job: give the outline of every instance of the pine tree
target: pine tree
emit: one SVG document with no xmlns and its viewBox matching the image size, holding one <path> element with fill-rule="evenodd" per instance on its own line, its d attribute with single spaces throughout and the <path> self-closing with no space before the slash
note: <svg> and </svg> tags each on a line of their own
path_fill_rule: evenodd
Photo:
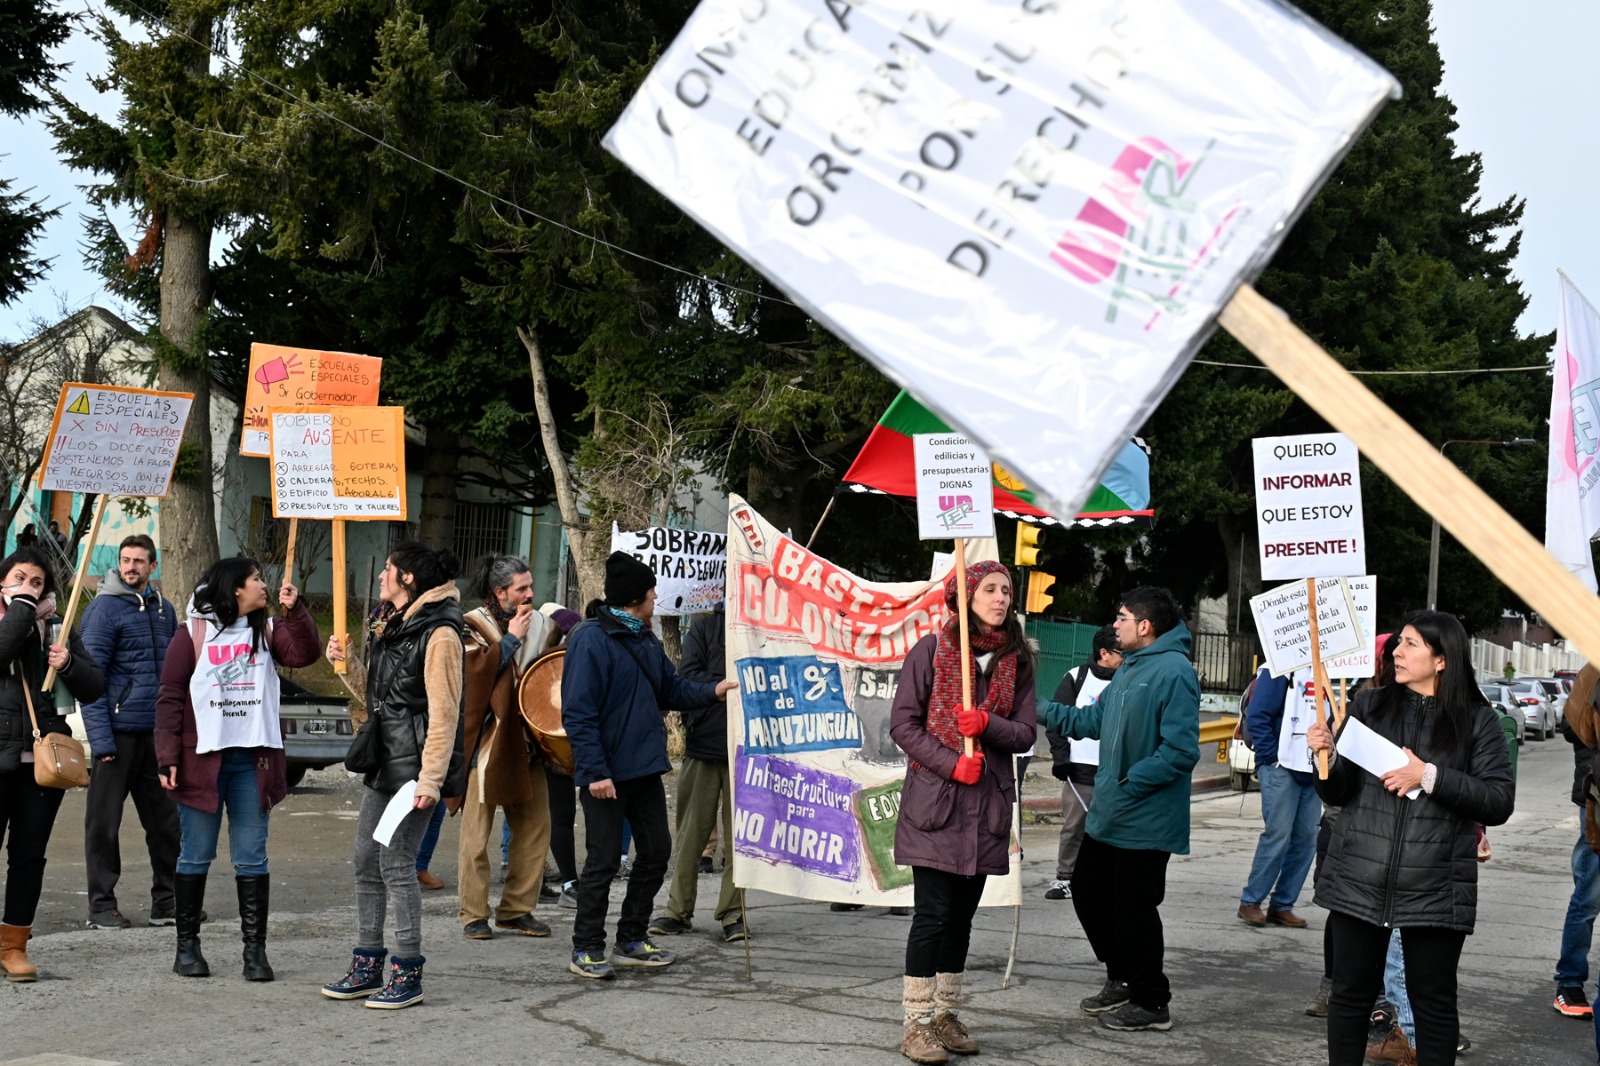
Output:
<svg viewBox="0 0 1600 1066">
<path fill-rule="evenodd" d="M 0 114 L 16 118 L 43 107 L 43 95 L 56 79 L 59 66 L 50 60 L 50 51 L 68 37 L 72 17 L 40 0 L 18 0 L 0 7 Z M 32 247 L 48 220 L 59 212 L 29 199 L 27 192 L 12 192 L 12 181 L 0 177 L 0 305 L 10 304 L 43 275 L 46 264 L 34 256 Z"/>
</svg>

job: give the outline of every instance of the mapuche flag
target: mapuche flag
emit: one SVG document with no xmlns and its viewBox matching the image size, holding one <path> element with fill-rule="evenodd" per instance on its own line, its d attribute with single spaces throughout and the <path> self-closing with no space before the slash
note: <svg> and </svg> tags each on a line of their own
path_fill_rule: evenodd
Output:
<svg viewBox="0 0 1600 1066">
<path fill-rule="evenodd" d="M 952 428 L 903 390 L 884 413 L 844 478 L 839 491 L 871 492 L 906 497 L 916 496 L 912 434 L 952 432 Z M 1085 526 L 1130 525 L 1151 526 L 1155 512 L 1150 508 L 1149 457 L 1143 442 L 1135 438 L 1122 447 L 1080 512 L 1066 524 Z M 993 469 L 995 511 L 1001 515 L 1052 525 L 1058 521 L 1035 505 L 1033 492 L 997 463 Z"/>
</svg>

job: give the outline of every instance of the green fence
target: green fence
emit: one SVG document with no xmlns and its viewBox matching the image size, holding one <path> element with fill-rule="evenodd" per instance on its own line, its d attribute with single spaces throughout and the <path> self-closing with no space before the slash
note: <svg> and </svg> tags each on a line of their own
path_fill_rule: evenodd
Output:
<svg viewBox="0 0 1600 1066">
<path fill-rule="evenodd" d="M 1084 624 L 1062 623 L 1028 617 L 1025 624 L 1026 634 L 1038 643 L 1040 664 L 1036 679 L 1036 693 L 1041 700 L 1050 698 L 1054 693 L 1062 677 L 1089 659 L 1092 649 L 1092 639 L 1098 627 Z"/>
</svg>

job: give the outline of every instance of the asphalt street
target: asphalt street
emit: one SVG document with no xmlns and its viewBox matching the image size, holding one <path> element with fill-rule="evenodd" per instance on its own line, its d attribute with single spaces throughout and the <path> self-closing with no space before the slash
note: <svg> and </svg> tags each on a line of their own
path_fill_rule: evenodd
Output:
<svg viewBox="0 0 1600 1066">
<path fill-rule="evenodd" d="M 876 909 L 840 915 L 817 903 L 752 892 L 749 973 L 744 946 L 722 944 L 709 915 L 716 881 L 703 876 L 697 930 L 662 942 L 681 954 L 677 966 L 601 983 L 567 974 L 572 911 L 540 908 L 555 936 L 468 941 L 460 935 L 452 890 L 425 893 L 426 1003 L 405 1011 L 381 1012 L 323 999 L 316 987 L 344 973 L 354 916 L 349 857 L 358 786 L 342 771 L 315 772 L 273 815 L 271 957 L 279 980 L 250 985 L 240 978 L 236 906 L 226 864 L 213 876 L 204 944 L 215 976 L 201 981 L 171 974 L 173 931 L 140 927 L 120 932 L 84 930 L 83 792 L 69 795 L 57 827 L 31 954 L 44 976 L 37 984 L 0 986 L 0 1063 L 70 1066 L 88 1061 L 127 1063 L 518 1062 L 741 1064 L 822 1056 L 835 1063 L 893 1066 L 898 1056 L 900 978 L 908 920 Z M 1175 1026 L 1169 1033 L 1115 1033 L 1102 1029 L 1075 1006 L 1103 980 L 1070 905 L 1041 898 L 1053 871 L 1056 829 L 1045 824 L 1024 830 L 1022 929 L 1012 987 L 1001 990 L 1014 910 L 980 912 L 969 965 L 967 1022 L 989 1060 L 1035 1064 L 1309 1064 L 1325 1062 L 1323 1023 L 1302 1013 L 1319 975 L 1323 912 L 1301 899 L 1310 930 L 1248 928 L 1234 914 L 1259 830 L 1259 795 L 1208 791 L 1194 800 L 1193 854 L 1173 861 L 1164 911 Z M 1475 1045 L 1463 1063 L 1540 1065 L 1596 1062 L 1593 1027 L 1553 1012 L 1551 977 L 1570 884 L 1569 857 L 1579 826 L 1570 800 L 1571 748 L 1558 739 L 1523 748 L 1517 812 L 1510 823 L 1491 832 L 1495 858 L 1482 868 L 1478 931 L 1467 943 L 1461 970 L 1463 1028 Z M 124 832 L 123 910 L 137 922 L 147 915 L 148 868 L 131 806 Z M 454 885 L 455 827 L 448 821 L 433 870 Z M 1047 797 L 1056 783 L 1036 767 L 1026 791 Z"/>
</svg>

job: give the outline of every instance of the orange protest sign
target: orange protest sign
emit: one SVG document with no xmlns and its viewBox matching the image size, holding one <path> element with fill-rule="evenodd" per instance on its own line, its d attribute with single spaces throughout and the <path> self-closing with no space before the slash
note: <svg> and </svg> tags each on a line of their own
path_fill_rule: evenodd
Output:
<svg viewBox="0 0 1600 1066">
<path fill-rule="evenodd" d="M 405 520 L 406 516 L 404 408 L 396 407 L 351 407 L 301 406 L 271 409 L 268 418 L 274 516 L 280 518 Z"/>
<path fill-rule="evenodd" d="M 377 406 L 382 359 L 370 356 L 255 343 L 251 349 L 240 451 L 242 455 L 266 457 L 270 454 L 268 409 L 306 405 L 329 406 Z"/>
</svg>

